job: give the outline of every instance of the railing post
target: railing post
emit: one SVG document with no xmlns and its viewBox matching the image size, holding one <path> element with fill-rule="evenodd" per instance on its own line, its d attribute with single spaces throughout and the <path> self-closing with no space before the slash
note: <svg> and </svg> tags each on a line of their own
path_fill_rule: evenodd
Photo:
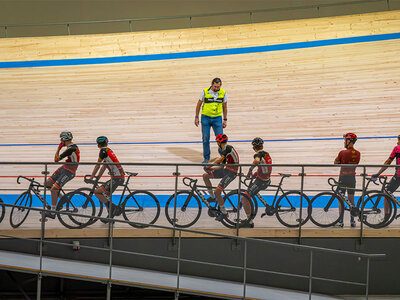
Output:
<svg viewBox="0 0 400 300">
<path fill-rule="evenodd" d="M 364 198 L 365 194 L 365 182 L 367 173 L 366 172 L 366 168 L 364 165 L 363 170 L 363 180 L 362 189 L 362 193 L 361 200 L 362 198 L 362 203 L 360 203 L 360 209 L 361 211 L 359 212 L 360 216 L 360 234 L 359 243 L 361 246 L 363 239 L 363 220 L 364 216 L 363 213 L 363 209 L 361 209 L 365 200 Z"/>
<path fill-rule="evenodd" d="M 192 25 L 192 17 L 190 16 L 189 18 L 190 28 L 194 27 Z"/>
<path fill-rule="evenodd" d="M 45 168 L 42 174 L 44 174 L 44 198 L 42 210 L 40 214 L 41 216 L 41 234 L 39 246 L 39 251 L 40 255 L 39 260 L 39 266 L 40 264 L 39 270 L 37 286 L 37 297 L 35 297 L 39 300 L 41 299 L 41 288 L 42 276 L 43 256 L 43 242 L 45 235 L 45 220 L 46 200 L 47 189 L 46 185 L 48 172 L 48 168 L 47 164 L 45 164 Z"/>
<path fill-rule="evenodd" d="M 310 261 L 309 278 L 309 300 L 311 300 L 312 296 L 312 277 L 313 261 L 313 252 L 311 249 L 310 254 Z"/>
<path fill-rule="evenodd" d="M 179 170 L 179 165 L 176 165 L 176 169 L 174 173 L 172 174 L 175 176 L 175 180 L 174 197 L 174 209 L 173 226 L 173 242 L 172 240 L 173 245 L 175 244 L 175 240 L 176 230 L 175 231 L 176 225 L 176 219 L 177 201 L 177 196 L 178 184 Z"/>
<path fill-rule="evenodd" d="M 387 0 L 387 8 L 390 12 L 390 0 Z"/>
<path fill-rule="evenodd" d="M 129 20 L 129 27 L 131 33 L 132 31 L 132 22 L 133 21 Z"/>
<path fill-rule="evenodd" d="M 114 221 L 110 221 L 112 222 L 109 222 L 109 233 L 108 237 L 109 251 L 109 276 L 107 284 L 107 294 L 106 299 L 109 300 L 111 299 L 111 295 L 112 265 L 113 245 L 113 233 Z M 108 202 L 109 208 L 109 213 L 107 217 L 113 219 L 113 208 L 112 193 L 110 192 L 110 197 Z M 112 191 L 113 189 L 113 181 L 111 176 L 110 185 L 110 191 Z"/>
<path fill-rule="evenodd" d="M 70 24 L 67 24 L 67 29 L 68 35 L 72 34 L 70 32 Z"/>
<path fill-rule="evenodd" d="M 246 279 L 247 267 L 247 240 L 245 240 L 244 245 L 244 255 L 243 272 L 243 299 L 246 299 L 246 283 L 247 277 Z"/>
<path fill-rule="evenodd" d="M 8 30 L 6 29 L 8 29 L 6 25 L 5 28 L 5 37 L 8 38 Z"/>
<path fill-rule="evenodd" d="M 367 272 L 366 277 L 366 300 L 368 300 L 369 288 L 369 280 L 370 264 L 370 259 L 368 256 L 367 261 L 367 270 L 366 274 Z"/>
<path fill-rule="evenodd" d="M 249 13 L 250 17 L 250 23 L 253 24 L 253 12 L 251 12 Z"/>
<path fill-rule="evenodd" d="M 177 300 L 179 299 L 179 295 L 180 279 L 180 267 L 181 249 L 181 230 L 179 230 L 178 246 L 177 257 L 177 285 L 175 295 L 175 300 Z"/>
<path fill-rule="evenodd" d="M 302 215 L 303 203 L 303 199 L 304 183 L 305 169 L 303 165 L 301 168 L 301 173 L 299 174 L 301 177 L 301 189 L 300 202 L 300 206 L 299 223 L 299 230 L 298 239 L 298 243 L 301 244 L 301 236 L 302 224 L 302 220 L 303 216 Z"/>
<path fill-rule="evenodd" d="M 238 195 L 237 210 L 237 214 L 236 231 L 236 236 L 239 236 L 239 231 L 240 223 L 239 225 L 240 219 L 240 212 L 241 194 L 241 180 L 242 168 L 243 167 L 239 166 L 239 180 L 238 189 L 239 191 Z M 238 240 L 236 240 L 236 243 L 238 243 Z"/>
</svg>

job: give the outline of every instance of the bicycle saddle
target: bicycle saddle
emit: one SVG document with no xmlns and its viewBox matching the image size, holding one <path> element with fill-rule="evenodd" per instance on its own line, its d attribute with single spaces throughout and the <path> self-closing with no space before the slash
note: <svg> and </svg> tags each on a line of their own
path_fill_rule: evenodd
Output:
<svg viewBox="0 0 400 300">
<path fill-rule="evenodd" d="M 138 174 L 139 173 L 134 173 L 125 171 L 126 174 L 130 176 L 137 176 Z"/>
<path fill-rule="evenodd" d="M 290 177 L 293 175 L 290 174 L 278 173 L 280 176 L 285 177 Z"/>
</svg>

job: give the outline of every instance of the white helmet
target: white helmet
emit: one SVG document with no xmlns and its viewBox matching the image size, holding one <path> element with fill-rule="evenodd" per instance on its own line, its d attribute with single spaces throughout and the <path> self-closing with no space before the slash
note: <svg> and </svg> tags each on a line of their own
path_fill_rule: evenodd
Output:
<svg viewBox="0 0 400 300">
<path fill-rule="evenodd" d="M 64 141 L 69 141 L 73 139 L 72 133 L 69 131 L 64 131 L 60 133 L 60 138 Z"/>
</svg>

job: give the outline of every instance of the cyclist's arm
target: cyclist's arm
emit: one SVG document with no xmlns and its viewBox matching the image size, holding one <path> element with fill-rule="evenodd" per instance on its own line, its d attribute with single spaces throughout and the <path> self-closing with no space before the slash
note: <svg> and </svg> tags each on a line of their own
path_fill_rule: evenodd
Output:
<svg viewBox="0 0 400 300">
<path fill-rule="evenodd" d="M 250 177 L 254 168 L 256 167 L 255 165 L 260 163 L 260 159 L 261 158 L 257 157 L 253 160 L 253 166 L 250 167 L 247 174 L 247 177 Z"/>
<path fill-rule="evenodd" d="M 90 179 L 93 180 L 94 177 L 96 176 L 97 172 L 99 169 L 101 165 L 95 165 L 95 166 L 92 172 Z M 97 162 L 99 163 L 103 161 L 104 160 L 100 158 L 99 157 Z"/>
<path fill-rule="evenodd" d="M 60 156 L 59 155 L 61 148 L 58 148 L 55 154 L 54 158 L 54 162 L 59 162 L 60 160 Z"/>
<path fill-rule="evenodd" d="M 68 156 L 72 155 L 76 150 L 76 146 L 72 146 L 66 150 L 60 155 L 59 152 L 61 148 L 58 148 L 57 152 L 56 153 L 55 162 L 57 162 L 63 159 Z"/>
<path fill-rule="evenodd" d="M 394 159 L 393 160 L 390 156 L 384 163 L 384 165 L 390 165 Z M 377 174 L 378 176 L 385 171 L 388 167 L 382 167 L 378 172 Z"/>
</svg>

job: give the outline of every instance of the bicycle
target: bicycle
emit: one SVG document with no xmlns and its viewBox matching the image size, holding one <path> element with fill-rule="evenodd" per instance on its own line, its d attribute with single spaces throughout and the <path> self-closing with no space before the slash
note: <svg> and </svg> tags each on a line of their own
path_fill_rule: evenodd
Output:
<svg viewBox="0 0 400 300">
<path fill-rule="evenodd" d="M 56 215 L 60 222 L 66 227 L 71 229 L 82 228 L 87 225 L 94 213 L 94 202 L 87 198 L 84 203 L 79 202 L 77 206 L 77 199 L 72 199 L 72 195 L 69 193 L 65 193 L 61 188 L 60 192 L 62 196 L 56 207 Z M 24 179 L 30 182 L 28 189 L 19 195 L 12 208 L 10 215 L 10 223 L 13 228 L 16 228 L 23 224 L 28 216 L 32 206 L 32 195 L 35 195 L 43 204 L 47 210 L 51 210 L 51 205 L 40 195 L 40 188 L 46 188 L 33 178 L 29 178 L 22 176 L 18 176 L 17 183 L 20 184 L 20 179 Z M 67 214 L 60 214 L 60 212 L 69 212 L 89 216 L 87 217 L 78 217 Z M 66 220 L 72 221 L 72 225 L 67 223 Z"/>
<path fill-rule="evenodd" d="M 277 187 L 276 192 L 272 204 L 269 205 L 259 192 L 250 199 L 248 194 L 244 192 L 244 195 L 250 204 L 251 202 L 253 207 L 252 219 L 254 219 L 258 211 L 258 202 L 262 203 L 265 207 L 265 212 L 261 215 L 261 219 L 265 216 L 271 216 L 275 215 L 280 223 L 285 226 L 292 228 L 299 227 L 300 221 L 300 213 L 299 204 L 301 200 L 305 201 L 302 206 L 303 210 L 301 224 L 304 225 L 309 220 L 311 213 L 311 204 L 307 195 L 299 191 L 292 190 L 286 192 L 282 189 L 282 185 L 285 178 L 291 177 L 291 174 L 278 173 L 281 177 L 280 181 L 278 185 L 270 185 L 266 188 Z M 241 179 L 243 185 L 247 187 L 251 185 L 255 177 L 247 178 L 242 174 L 245 179 Z M 227 198 L 233 197 L 237 197 L 239 190 L 233 190 L 227 194 Z M 277 199 L 278 195 L 281 191 L 282 195 Z"/>
<path fill-rule="evenodd" d="M 126 181 L 123 186 L 124 186 L 118 205 L 122 208 L 122 214 L 124 219 L 134 223 L 129 223 L 132 227 L 139 228 L 143 228 L 147 227 L 151 224 L 153 224 L 158 220 L 160 213 L 160 205 L 158 199 L 150 192 L 143 190 L 131 190 L 128 185 L 131 177 L 136 177 L 138 173 L 125 172 L 128 176 Z M 99 176 L 94 180 L 90 180 L 90 175 L 84 175 L 84 182 L 93 185 L 92 188 L 80 188 L 73 192 L 78 194 L 82 193 L 92 199 L 94 194 L 95 189 L 105 182 L 99 182 Z M 98 209 L 96 213 L 98 217 L 102 217 L 104 204 L 96 198 L 98 202 Z M 89 221 L 89 226 L 99 220 L 96 218 Z M 150 224 L 148 225 L 136 224 L 136 222 L 146 224 Z M 127 190 L 128 195 L 123 199 Z"/>
<path fill-rule="evenodd" d="M 193 179 L 188 177 L 184 177 L 183 180 L 184 185 L 188 186 L 192 190 L 182 190 L 177 192 L 170 196 L 165 205 L 165 214 L 167 219 L 170 224 L 180 228 L 186 228 L 192 226 L 199 220 L 202 210 L 201 202 L 205 204 L 208 210 L 208 215 L 213 218 L 214 218 L 220 215 L 219 205 L 216 200 L 213 206 L 204 196 L 208 195 L 206 191 L 198 189 L 208 187 L 197 185 L 198 179 Z M 239 212 L 239 220 L 243 214 L 244 215 L 240 199 L 235 200 L 227 199 L 225 191 L 223 191 L 223 198 L 225 202 L 225 206 L 228 213 L 228 217 L 220 222 L 228 228 L 236 228 L 236 223 L 229 219 L 237 216 Z M 174 217 L 175 199 L 176 197 L 176 213 Z M 243 221 L 247 221 L 247 215 L 246 217 Z M 250 202 L 252 210 L 252 204 Z"/>
<path fill-rule="evenodd" d="M 362 195 L 357 201 L 357 205 L 353 205 L 340 191 L 341 184 L 333 178 L 329 178 L 327 183 L 331 186 L 332 192 L 322 192 L 314 196 L 311 200 L 312 208 L 311 221 L 316 225 L 320 227 L 328 227 L 336 225 L 341 219 L 343 221 L 344 211 L 349 211 L 352 217 L 357 217 L 360 221 L 361 211 L 363 215 L 363 223 L 370 227 L 378 228 L 378 227 L 382 226 L 382 222 L 374 223 L 372 217 L 376 214 L 377 210 L 370 210 L 365 205 L 371 202 L 376 202 L 376 195 L 370 195 L 370 192 L 366 192 L 371 181 L 371 178 L 366 178 L 368 181 L 364 189 L 365 192 Z M 363 190 L 354 189 L 354 190 L 363 192 Z M 343 209 L 339 209 L 340 206 Z"/>
<path fill-rule="evenodd" d="M 0 197 L 0 224 L 3 220 L 5 215 L 5 206 L 3 201 Z"/>
<path fill-rule="evenodd" d="M 379 227 L 374 224 L 367 225 L 374 228 L 380 228 L 385 227 L 391 224 L 394 220 L 399 218 L 400 214 L 397 215 L 397 206 L 400 206 L 400 201 L 391 193 L 386 189 L 387 184 L 387 176 L 379 176 L 379 181 L 382 185 L 381 190 L 377 191 L 372 191 L 374 195 L 371 195 L 372 199 L 377 199 L 374 201 L 370 201 L 363 204 L 363 208 L 368 211 L 369 215 L 373 216 L 379 220 Z M 385 219 L 385 201 L 388 208 L 389 212 L 388 214 L 390 215 L 389 219 Z"/>
</svg>

